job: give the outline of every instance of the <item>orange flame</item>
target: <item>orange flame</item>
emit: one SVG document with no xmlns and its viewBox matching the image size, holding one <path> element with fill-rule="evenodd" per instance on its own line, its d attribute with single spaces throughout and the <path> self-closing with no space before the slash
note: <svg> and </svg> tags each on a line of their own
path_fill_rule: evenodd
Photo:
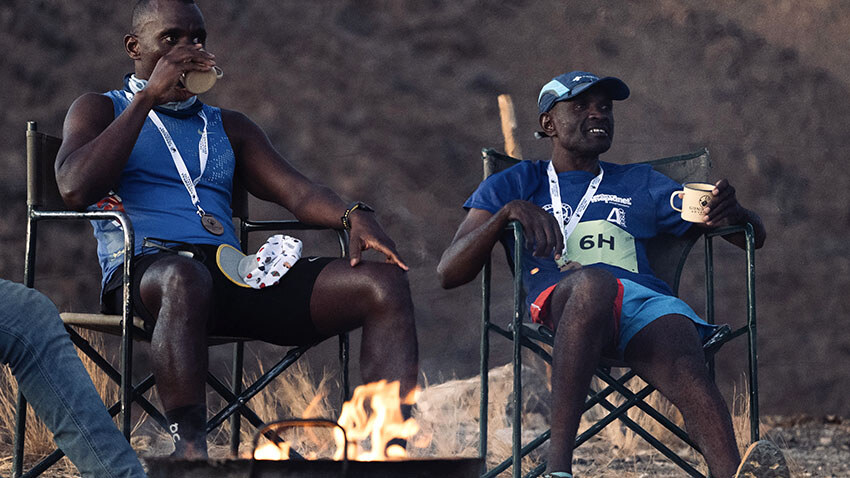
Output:
<svg viewBox="0 0 850 478">
<path fill-rule="evenodd" d="M 401 414 L 400 383 L 395 381 L 388 383 L 384 380 L 356 387 L 351 400 L 343 404 L 342 410 L 338 423 L 345 430 L 348 440 L 348 457 L 360 461 L 379 461 L 403 458 L 408 454 L 402 446 L 395 444 L 387 446 L 392 439 L 408 440 L 418 432 L 419 428 L 415 420 L 411 418 L 404 420 Z M 333 458 L 338 460 L 343 458 L 343 434 L 338 430 L 334 430 L 334 437 L 338 448 Z M 406 403 L 414 402 L 415 391 L 405 398 Z M 363 443 L 368 437 L 371 449 L 364 449 Z M 372 413 L 367 412 L 367 404 Z"/>
<path fill-rule="evenodd" d="M 394 439 L 409 440 L 419 431 L 419 426 L 413 418 L 403 419 L 401 412 L 401 403 L 410 404 L 415 403 L 418 390 L 414 390 L 402 400 L 400 396 L 400 385 L 398 381 L 389 382 L 383 380 L 359 386 L 354 391 L 352 398 L 343 405 L 338 423 L 345 431 L 348 442 L 347 445 L 339 428 L 333 431 L 336 448 L 333 459 L 342 460 L 346 445 L 349 460 L 366 461 L 380 461 L 400 459 L 407 457 L 406 449 L 402 445 L 389 443 Z M 269 442 L 257 448 L 254 453 L 255 459 L 276 460 L 289 460 L 289 444 L 284 442 L 279 446 Z M 369 445 L 367 450 L 363 443 L 368 441 Z"/>
<path fill-rule="evenodd" d="M 268 442 L 258 447 L 254 452 L 254 458 L 258 460 L 289 460 L 289 451 L 290 445 L 284 441 L 279 445 L 269 442 Z"/>
</svg>

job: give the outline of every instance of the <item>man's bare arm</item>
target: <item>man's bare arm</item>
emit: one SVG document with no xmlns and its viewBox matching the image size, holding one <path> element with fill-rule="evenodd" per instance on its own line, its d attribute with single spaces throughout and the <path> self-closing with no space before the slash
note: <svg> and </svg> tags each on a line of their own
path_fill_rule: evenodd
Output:
<svg viewBox="0 0 850 478">
<path fill-rule="evenodd" d="M 287 209 L 303 222 L 335 228 L 341 228 L 341 218 L 346 209 L 346 203 L 328 187 L 315 183 L 291 166 L 276 150 L 260 127 L 244 115 L 234 111 L 222 110 L 222 119 L 236 157 L 237 175 L 248 191 L 260 199 L 275 202 Z M 361 250 L 374 249 L 384 254 L 389 262 L 407 270 L 408 268 L 401 259 L 394 243 L 386 234 L 377 222 L 373 213 L 358 210 L 351 213 L 350 248 L 351 262 L 353 266 L 360 262 Z"/>
<path fill-rule="evenodd" d="M 63 140 L 55 165 L 56 177 L 60 192 L 67 205 L 73 209 L 81 210 L 105 196 L 117 183 L 138 137 L 147 114 L 153 105 L 142 93 L 138 94 L 124 112 L 115 119 L 112 101 L 104 95 L 89 93 L 77 98 L 67 113 L 63 130 Z"/>
<path fill-rule="evenodd" d="M 553 216 L 534 204 L 524 200 L 515 200 L 507 204 L 495 214 L 481 209 L 470 209 L 466 217 L 459 227 L 451 244 L 443 254 L 437 269 L 443 287 L 447 289 L 459 286 L 473 280 L 489 257 L 494 246 L 504 232 L 506 226 L 513 220 L 518 220 L 523 226 L 526 242 L 525 247 L 534 248 L 534 256 L 547 256 L 553 253 L 559 254 L 563 247 L 563 236 Z"/>
<path fill-rule="evenodd" d="M 83 95 L 73 103 L 66 116 L 63 132 L 63 141 L 55 165 L 56 177 L 60 192 L 67 205 L 74 209 L 81 210 L 105 196 L 117 183 L 135 144 L 148 113 L 155 105 L 187 99 L 193 95 L 177 85 L 180 75 L 187 70 L 205 71 L 215 64 L 212 55 L 204 51 L 201 44 L 176 46 L 158 60 L 145 89 L 135 94 L 129 106 L 116 119 L 112 102 L 107 96 L 91 93 Z"/>
</svg>

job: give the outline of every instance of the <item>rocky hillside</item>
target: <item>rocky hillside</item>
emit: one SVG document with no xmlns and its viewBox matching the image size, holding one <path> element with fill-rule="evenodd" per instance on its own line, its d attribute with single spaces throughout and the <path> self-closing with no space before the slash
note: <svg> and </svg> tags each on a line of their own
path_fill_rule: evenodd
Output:
<svg viewBox="0 0 850 478">
<path fill-rule="evenodd" d="M 844 169 L 848 149 L 850 55 L 846 40 L 850 5 L 837 0 L 800 3 L 781 0 L 732 1 L 584 2 L 567 1 L 399 0 L 320 1 L 199 0 L 209 29 L 208 49 L 214 52 L 226 76 L 203 100 L 244 112 L 265 128 L 275 145 L 303 172 L 333 187 L 343 196 L 372 203 L 409 264 L 418 317 L 423 371 L 429 379 L 472 374 L 477 366 L 478 291 L 476 283 L 451 291 L 440 290 L 434 267 L 463 215 L 460 205 L 480 180 L 479 148 L 501 144 L 496 96 L 502 92 L 514 96 L 525 157 L 546 157 L 548 145 L 531 137 L 536 123 L 535 99 L 540 86 L 557 74 L 577 68 L 617 76 L 629 83 L 633 97 L 616 105 L 617 139 L 606 160 L 631 162 L 709 147 L 717 178 L 730 177 L 743 204 L 760 212 L 769 230 L 768 244 L 757 255 L 761 405 L 764 413 L 850 414 L 844 391 L 850 388 L 850 334 L 846 330 L 850 259 L 843 246 L 850 230 L 850 178 Z M 82 92 L 114 89 L 132 66 L 121 48 L 130 13 L 126 2 L 8 0 L 0 4 L 0 129 L 0 165 L 2 172 L 0 231 L 0 277 L 22 279 L 25 199 L 24 130 L 26 120 L 37 119 L 42 130 L 59 135 L 66 107 Z M 96 308 L 98 273 L 89 226 L 49 225 L 39 256 L 40 287 L 64 308 Z M 718 243 L 718 312 L 725 321 L 743 320 L 743 255 L 730 246 Z M 700 310 L 697 252 L 685 281 L 688 299 Z M 731 360 L 722 360 L 720 382 L 727 388 L 740 384 L 741 372 Z M 256 205 L 259 217 L 281 214 L 274 206 Z M 498 355 L 503 361 L 510 352 L 502 346 Z M 504 298 L 497 310 L 508 310 Z"/>
</svg>

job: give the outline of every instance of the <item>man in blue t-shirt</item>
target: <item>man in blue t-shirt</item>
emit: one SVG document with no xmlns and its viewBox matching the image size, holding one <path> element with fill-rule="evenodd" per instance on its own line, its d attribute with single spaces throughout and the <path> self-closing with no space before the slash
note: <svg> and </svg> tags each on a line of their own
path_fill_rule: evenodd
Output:
<svg viewBox="0 0 850 478">
<path fill-rule="evenodd" d="M 620 79 L 578 71 L 558 76 L 542 87 L 538 100 L 541 135 L 552 138 L 551 161 L 525 161 L 485 180 L 463 206 L 469 211 L 437 267 L 444 287 L 449 289 L 473 280 L 512 220 L 521 222 L 527 243 L 508 247 L 523 247 L 523 275 L 532 319 L 555 330 L 555 345 L 553 350 L 551 444 L 548 463 L 549 476 L 570 476 L 574 442 L 589 384 L 601 356 L 622 358 L 644 379 L 655 386 L 678 407 L 694 440 L 702 451 L 713 476 L 733 477 L 740 461 L 728 409 L 706 370 L 702 342 L 714 329 L 700 319 L 686 303 L 672 296 L 669 286 L 654 276 L 647 261 L 645 241 L 660 234 L 683 235 L 690 227 L 669 204 L 670 196 L 682 186 L 645 165 L 620 165 L 599 161 L 599 156 L 610 148 L 614 132 L 613 100 L 626 100 L 630 90 Z M 724 179 L 717 182 L 704 212 L 704 227 L 751 223 L 755 229 L 756 247 L 762 247 L 766 232 L 758 215 L 738 204 L 734 188 Z M 729 238 L 730 242 L 743 245 L 743 236 Z"/>
<path fill-rule="evenodd" d="M 210 74 L 216 58 L 204 49 L 207 34 L 203 16 L 192 0 L 138 0 L 133 11 L 131 32 L 124 37 L 125 50 L 134 63 L 134 73 L 125 78 L 124 89 L 103 94 L 87 93 L 78 98 L 68 110 L 55 170 L 60 191 L 67 205 L 80 211 L 89 207 L 124 210 L 134 225 L 136 239 L 131 288 L 135 310 L 152 332 L 151 357 L 159 394 L 165 410 L 177 457 L 206 457 L 205 378 L 208 364 L 207 334 L 246 337 L 282 344 L 308 344 L 362 326 L 361 370 L 364 381 L 399 380 L 404 414 L 409 412 L 418 373 L 417 341 L 406 265 L 368 206 L 360 202 L 346 203 L 330 189 L 303 176 L 277 152 L 261 128 L 242 113 L 203 105 L 183 84 L 184 75 Z M 238 246 L 229 210 L 234 176 L 253 196 L 280 204 L 305 223 L 349 230 L 350 259 L 305 257 L 270 271 L 281 276 L 277 283 L 258 290 L 235 282 L 216 265 L 221 248 Z M 94 228 L 104 277 L 103 298 L 106 307 L 121 299 L 122 237 L 117 224 L 102 224 Z M 386 263 L 360 259 L 366 248 L 385 254 Z"/>
</svg>

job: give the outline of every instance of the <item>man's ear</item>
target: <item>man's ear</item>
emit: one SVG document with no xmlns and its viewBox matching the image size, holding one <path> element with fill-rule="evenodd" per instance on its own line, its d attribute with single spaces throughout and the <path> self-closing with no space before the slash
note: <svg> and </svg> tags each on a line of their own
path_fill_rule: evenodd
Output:
<svg viewBox="0 0 850 478">
<path fill-rule="evenodd" d="M 539 117 L 539 122 L 542 130 L 546 135 L 551 136 L 555 136 L 555 129 L 553 120 L 549 112 L 545 112 L 547 113 L 542 113 Z"/>
<path fill-rule="evenodd" d="M 124 45 L 125 51 L 131 59 L 136 60 L 140 59 L 139 46 L 138 40 L 136 36 L 131 34 L 127 34 L 124 38 Z"/>
</svg>

